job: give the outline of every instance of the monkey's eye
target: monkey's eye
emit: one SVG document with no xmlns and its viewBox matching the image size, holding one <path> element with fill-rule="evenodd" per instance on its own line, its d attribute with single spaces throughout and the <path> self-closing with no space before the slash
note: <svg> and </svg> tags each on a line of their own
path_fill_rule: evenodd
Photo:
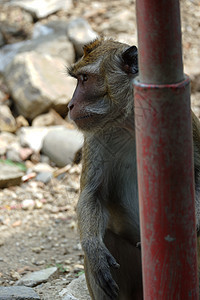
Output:
<svg viewBox="0 0 200 300">
<path fill-rule="evenodd" d="M 88 79 L 88 75 L 86 74 L 82 74 L 81 73 L 80 78 L 82 82 L 86 82 Z"/>
</svg>

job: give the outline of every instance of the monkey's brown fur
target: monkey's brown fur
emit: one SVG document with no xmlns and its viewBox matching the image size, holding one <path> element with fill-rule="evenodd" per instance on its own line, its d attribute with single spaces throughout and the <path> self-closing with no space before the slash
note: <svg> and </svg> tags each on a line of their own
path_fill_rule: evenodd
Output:
<svg viewBox="0 0 200 300">
<path fill-rule="evenodd" d="M 143 299 L 142 284 L 141 251 L 137 246 L 140 241 L 139 215 L 135 139 L 133 96 L 133 79 L 138 72 L 136 47 L 109 40 L 100 39 L 84 47 L 84 57 L 69 69 L 69 74 L 77 78 L 78 83 L 72 99 L 69 104 L 71 118 L 84 133 L 85 140 L 83 154 L 83 168 L 81 180 L 81 191 L 77 209 L 79 227 L 82 246 L 85 253 L 85 270 L 88 287 L 93 300 L 106 300 L 110 299 L 131 300 Z M 199 228 L 200 210 L 200 127 L 198 119 L 193 115 L 193 129 L 194 149 L 196 204 L 196 213 L 197 225 Z"/>
</svg>

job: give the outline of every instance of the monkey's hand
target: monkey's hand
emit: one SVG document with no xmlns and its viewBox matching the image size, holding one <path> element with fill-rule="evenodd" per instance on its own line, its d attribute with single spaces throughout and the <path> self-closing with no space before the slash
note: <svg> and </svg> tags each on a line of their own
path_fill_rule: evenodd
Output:
<svg viewBox="0 0 200 300">
<path fill-rule="evenodd" d="M 119 290 L 119 289 L 116 283 L 113 279 L 110 271 L 110 267 L 117 268 L 121 267 L 119 265 L 109 251 L 105 246 L 103 242 L 102 242 L 97 238 L 91 238 L 84 242 L 82 243 L 83 249 L 85 253 L 87 261 L 89 264 L 90 270 L 97 284 L 104 292 L 109 298 L 113 300 L 117 298 Z"/>
</svg>

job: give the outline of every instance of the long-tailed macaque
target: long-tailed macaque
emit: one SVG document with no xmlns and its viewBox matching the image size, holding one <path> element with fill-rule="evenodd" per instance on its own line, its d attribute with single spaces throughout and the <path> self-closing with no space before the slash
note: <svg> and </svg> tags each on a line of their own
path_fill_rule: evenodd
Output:
<svg viewBox="0 0 200 300">
<path fill-rule="evenodd" d="M 84 55 L 81 60 L 68 69 L 68 73 L 77 79 L 77 86 L 72 99 L 69 104 L 70 117 L 84 133 L 85 140 L 83 152 L 83 168 L 81 180 L 81 190 L 80 197 L 77 207 L 78 221 L 82 247 L 85 254 L 85 273 L 90 294 L 93 300 L 106 300 L 110 299 L 131 300 L 143 299 L 140 238 L 138 195 L 136 164 L 136 154 L 134 120 L 133 91 L 133 78 L 138 74 L 137 51 L 136 47 L 110 40 L 99 39 L 89 44 L 84 47 Z M 194 158 L 195 166 L 196 201 L 196 212 L 197 226 L 199 227 L 200 219 L 200 126 L 197 118 L 193 115 Z"/>
</svg>

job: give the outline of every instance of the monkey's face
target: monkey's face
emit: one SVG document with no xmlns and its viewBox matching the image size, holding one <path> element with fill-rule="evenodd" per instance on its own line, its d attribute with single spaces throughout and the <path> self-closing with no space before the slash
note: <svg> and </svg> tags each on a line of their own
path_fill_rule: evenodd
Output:
<svg viewBox="0 0 200 300">
<path fill-rule="evenodd" d="M 103 122 L 103 119 L 108 112 L 109 108 L 109 104 L 106 95 L 107 95 L 106 90 L 104 86 L 102 78 L 97 75 L 99 74 L 92 74 L 87 72 L 76 74 L 77 82 L 77 86 L 70 102 L 68 105 L 69 109 L 69 113 L 70 119 L 74 121 L 79 128 L 83 130 L 89 130 L 93 126 L 97 126 L 98 124 Z"/>
<path fill-rule="evenodd" d="M 133 101 L 132 79 L 137 73 L 137 49 L 134 45 L 133 47 L 110 40 L 106 41 L 102 40 L 98 40 L 84 47 L 84 55 L 82 59 L 70 68 L 69 67 L 68 73 L 77 79 L 77 86 L 71 100 L 68 105 L 70 119 L 73 120 L 80 129 L 86 131 L 92 131 L 103 128 L 106 126 L 111 126 L 115 120 L 119 120 L 121 116 L 125 115 L 128 104 L 128 102 Z"/>
</svg>

